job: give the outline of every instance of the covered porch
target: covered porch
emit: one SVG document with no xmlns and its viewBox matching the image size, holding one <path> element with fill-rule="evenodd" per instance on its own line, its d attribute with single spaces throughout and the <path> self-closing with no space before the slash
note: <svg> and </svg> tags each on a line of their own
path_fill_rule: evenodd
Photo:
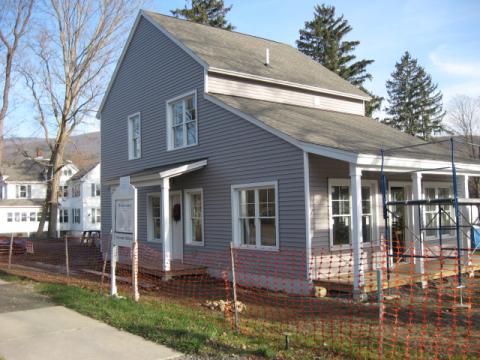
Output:
<svg viewBox="0 0 480 360">
<path fill-rule="evenodd" d="M 133 226 L 134 239 L 138 244 L 138 270 L 141 275 L 158 277 L 167 280 L 176 277 L 207 274 L 207 266 L 191 264 L 184 261 L 184 216 L 189 216 L 184 213 L 183 189 L 173 186 L 173 179 L 192 172 L 201 170 L 207 166 L 207 159 L 201 160 L 162 166 L 131 174 L 116 181 L 112 181 L 108 184 L 114 188 L 126 180 L 135 191 Z M 118 268 L 131 269 L 132 259 L 132 251 L 125 250 L 119 252 L 119 260 Z M 112 211 L 112 223 L 115 229 L 116 219 L 115 211 Z M 112 209 L 116 208 L 112 197 Z"/>
<path fill-rule="evenodd" d="M 377 268 L 382 272 L 382 288 L 395 287 L 417 282 L 422 286 L 426 286 L 426 282 L 443 277 L 458 276 L 480 270 L 480 258 L 472 243 L 472 227 L 480 225 L 478 214 L 479 199 L 469 199 L 469 179 L 480 175 L 480 164 L 464 162 L 452 162 L 448 159 L 440 160 L 417 159 L 391 155 L 383 157 L 372 155 L 357 155 L 350 161 L 345 153 L 343 158 L 334 159 L 311 153 L 308 157 L 309 179 L 310 236 L 312 256 L 311 269 L 313 285 L 329 290 L 347 292 L 359 295 L 377 290 Z M 320 244 L 321 250 L 316 252 L 315 244 Z M 323 177 L 323 183 L 316 180 L 319 175 Z"/>
</svg>

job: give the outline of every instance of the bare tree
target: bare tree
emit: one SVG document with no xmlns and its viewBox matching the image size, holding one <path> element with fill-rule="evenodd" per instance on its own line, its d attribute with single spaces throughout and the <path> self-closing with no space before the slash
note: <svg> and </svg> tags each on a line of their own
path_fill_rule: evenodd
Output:
<svg viewBox="0 0 480 360">
<path fill-rule="evenodd" d="M 51 154 L 48 166 L 48 179 L 47 193 L 42 216 L 37 233 L 40 237 L 48 218 L 48 237 L 57 236 L 57 220 L 60 176 L 64 161 L 65 147 L 73 130 L 78 127 L 87 116 L 92 116 L 99 99 L 104 92 L 111 66 L 123 44 L 125 34 L 123 30 L 127 20 L 136 12 L 139 2 L 124 0 L 44 0 L 42 10 L 43 24 L 37 31 L 35 42 L 31 47 L 33 61 L 24 71 L 26 84 L 31 91 L 33 102 Z"/>
<path fill-rule="evenodd" d="M 480 160 L 480 148 L 479 144 L 480 140 L 480 98 L 475 99 L 464 95 L 459 95 L 452 99 L 449 105 L 449 109 L 447 113 L 447 117 L 450 130 L 454 133 L 462 137 L 464 144 L 461 144 L 461 148 L 471 159 Z M 480 179 L 476 177 L 472 179 L 471 189 L 472 187 L 474 197 L 480 197 Z"/>
<path fill-rule="evenodd" d="M 3 159 L 4 135 L 4 121 L 7 115 L 9 107 L 9 99 L 15 63 L 21 40 L 27 32 L 33 8 L 34 0 L 4 0 L 0 2 L 0 44 L 4 59 L 2 63 L 3 77 L 3 90 L 0 112 L 0 163 Z"/>
</svg>

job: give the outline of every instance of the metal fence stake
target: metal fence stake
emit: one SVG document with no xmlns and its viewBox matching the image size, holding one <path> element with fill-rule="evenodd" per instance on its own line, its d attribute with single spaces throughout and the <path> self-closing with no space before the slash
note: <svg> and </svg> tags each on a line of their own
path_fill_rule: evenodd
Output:
<svg viewBox="0 0 480 360">
<path fill-rule="evenodd" d="M 68 279 L 70 275 L 69 262 L 69 254 L 68 241 L 68 237 L 66 233 L 65 236 L 65 258 L 66 274 Z"/>
<path fill-rule="evenodd" d="M 237 301 L 236 282 L 235 263 L 234 256 L 234 249 L 233 242 L 231 242 L 230 245 L 231 260 L 232 276 L 233 295 L 234 297 L 233 307 L 234 313 L 234 319 L 235 329 L 238 333 L 239 327 L 239 317 L 237 305 Z"/>
<path fill-rule="evenodd" d="M 13 251 L 13 247 L 14 237 L 12 232 L 9 247 L 9 251 L 8 266 L 9 271 L 11 268 L 12 257 Z"/>
</svg>

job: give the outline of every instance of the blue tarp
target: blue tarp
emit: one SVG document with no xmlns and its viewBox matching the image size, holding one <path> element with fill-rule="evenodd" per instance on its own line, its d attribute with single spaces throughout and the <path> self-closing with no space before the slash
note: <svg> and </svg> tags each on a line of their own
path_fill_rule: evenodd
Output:
<svg viewBox="0 0 480 360">
<path fill-rule="evenodd" d="M 471 246 L 473 249 L 477 249 L 480 248 L 480 226 L 473 225 L 471 229 Z"/>
</svg>

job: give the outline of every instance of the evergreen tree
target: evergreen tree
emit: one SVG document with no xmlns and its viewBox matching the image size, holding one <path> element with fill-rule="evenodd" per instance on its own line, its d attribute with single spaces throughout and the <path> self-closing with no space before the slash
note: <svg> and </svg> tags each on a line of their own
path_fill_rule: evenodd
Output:
<svg viewBox="0 0 480 360">
<path fill-rule="evenodd" d="M 296 43 L 299 50 L 316 61 L 320 63 L 328 69 L 334 72 L 354 85 L 359 87 L 368 93 L 363 87 L 364 81 L 372 79 L 372 75 L 366 71 L 367 66 L 373 63 L 375 60 L 362 60 L 356 61 L 356 57 L 353 53 L 355 49 L 360 43 L 359 41 L 347 41 L 343 39 L 352 29 L 343 15 L 339 16 L 335 15 L 335 7 L 323 4 L 315 6 L 314 11 L 314 19 L 311 21 L 306 21 L 304 28 L 299 31 L 300 36 Z M 376 110 L 380 109 L 383 98 L 372 95 L 372 100 L 367 106 L 366 112 L 369 117 Z"/>
<path fill-rule="evenodd" d="M 445 129 L 442 122 L 445 113 L 442 106 L 442 94 L 438 89 L 437 85 L 433 83 L 431 76 L 418 63 L 417 59 L 411 57 L 407 50 L 395 67 L 395 71 L 391 74 L 392 78 L 386 82 L 389 105 L 386 110 L 389 117 L 384 120 L 385 123 L 404 132 L 424 139 L 428 139 L 434 134 L 444 131 Z"/>
<path fill-rule="evenodd" d="M 174 16 L 179 17 L 199 23 L 228 30 L 233 30 L 234 26 L 226 20 L 227 13 L 232 9 L 232 5 L 226 8 L 223 0 L 191 0 L 191 7 L 187 9 L 187 4 L 183 9 L 179 8 L 170 11 Z"/>
</svg>

